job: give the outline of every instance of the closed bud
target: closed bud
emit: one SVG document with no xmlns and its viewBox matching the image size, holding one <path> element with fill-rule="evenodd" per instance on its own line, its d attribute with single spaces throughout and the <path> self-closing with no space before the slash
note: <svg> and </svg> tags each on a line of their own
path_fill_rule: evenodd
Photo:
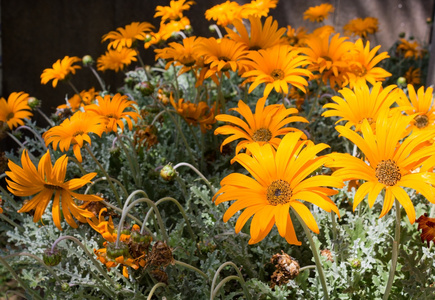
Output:
<svg viewBox="0 0 435 300">
<path fill-rule="evenodd" d="M 70 290 L 70 287 L 68 283 L 64 282 L 65 283 L 62 283 L 61 287 L 62 291 L 67 292 Z"/>
<path fill-rule="evenodd" d="M 51 248 L 48 248 L 43 254 L 43 259 L 44 263 L 48 266 L 54 266 L 58 265 L 61 261 L 62 257 L 61 252 L 56 249 L 55 248 L 52 252 Z"/>
<path fill-rule="evenodd" d="M 137 89 L 143 96 L 147 96 L 151 95 L 154 91 L 155 88 L 154 87 L 150 82 L 146 81 L 145 82 L 141 82 L 137 84 L 136 83 L 135 89 Z"/>
<path fill-rule="evenodd" d="M 169 181 L 173 180 L 177 175 L 177 173 L 175 169 L 173 167 L 171 163 L 169 163 L 162 168 L 160 172 L 160 175 L 164 180 Z"/>
<path fill-rule="evenodd" d="M 35 109 L 40 107 L 41 105 L 41 101 L 34 97 L 29 97 L 28 100 L 28 105 L 29 105 L 31 109 Z"/>
<path fill-rule="evenodd" d="M 82 62 L 84 66 L 89 66 L 93 64 L 94 62 L 93 58 L 89 55 L 85 55 L 84 57 L 83 55 Z"/>
<path fill-rule="evenodd" d="M 360 269 L 361 267 L 361 261 L 359 259 L 355 258 L 351 260 L 350 264 L 353 269 Z"/>
<path fill-rule="evenodd" d="M 407 82 L 406 83 L 406 78 L 402 77 L 399 77 L 397 80 L 397 85 L 400 87 L 405 87 Z"/>
</svg>

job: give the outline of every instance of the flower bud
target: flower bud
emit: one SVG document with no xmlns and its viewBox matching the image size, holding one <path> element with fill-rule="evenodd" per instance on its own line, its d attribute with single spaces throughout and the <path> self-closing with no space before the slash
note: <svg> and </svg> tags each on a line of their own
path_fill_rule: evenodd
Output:
<svg viewBox="0 0 435 300">
<path fill-rule="evenodd" d="M 50 247 L 49 249 L 45 250 L 43 254 L 43 259 L 44 263 L 48 266 L 54 266 L 58 265 L 61 261 L 62 257 L 61 252 L 56 249 L 55 249 L 52 251 Z"/>
<path fill-rule="evenodd" d="M 406 34 L 404 33 L 406 32 L 400 32 L 399 34 L 399 38 L 404 38 Z"/>
<path fill-rule="evenodd" d="M 131 234 L 131 238 L 134 242 L 144 244 L 150 244 L 152 240 L 152 236 L 148 233 L 141 234 L 139 231 L 133 231 Z"/>
<path fill-rule="evenodd" d="M 406 85 L 406 78 L 402 77 L 399 77 L 397 80 L 397 85 L 400 87 L 405 87 Z"/>
<path fill-rule="evenodd" d="M 67 292 L 70 290 L 70 287 L 68 283 L 65 282 L 61 284 L 61 287 L 62 291 Z"/>
<path fill-rule="evenodd" d="M 141 82 L 137 84 L 136 83 L 135 89 L 136 89 L 144 96 L 150 96 L 154 91 L 154 87 L 150 82 L 146 81 L 145 82 Z"/>
<path fill-rule="evenodd" d="M 215 26 L 214 25 L 210 25 L 209 27 L 209 31 L 213 33 L 216 32 Z"/>
<path fill-rule="evenodd" d="M 34 97 L 29 97 L 28 100 L 28 105 L 29 105 L 31 109 L 39 108 L 41 105 L 41 101 Z"/>
<path fill-rule="evenodd" d="M 177 173 L 175 169 L 173 167 L 171 163 L 169 163 L 162 168 L 160 172 L 160 175 L 164 180 L 169 181 L 173 180 L 177 175 Z"/>
<path fill-rule="evenodd" d="M 89 55 L 85 55 L 84 57 L 83 55 L 82 62 L 84 66 L 89 66 L 93 64 L 94 62 L 93 58 Z"/>
<path fill-rule="evenodd" d="M 120 243 L 117 247 L 115 243 L 107 243 L 107 252 L 106 250 L 107 257 L 112 258 L 110 259 L 115 259 L 120 256 L 127 257 L 129 253 L 129 249 L 127 244 L 121 243 Z"/>
<path fill-rule="evenodd" d="M 361 267 L 361 261 L 357 258 L 355 258 L 351 260 L 350 264 L 353 269 L 360 269 Z"/>
</svg>

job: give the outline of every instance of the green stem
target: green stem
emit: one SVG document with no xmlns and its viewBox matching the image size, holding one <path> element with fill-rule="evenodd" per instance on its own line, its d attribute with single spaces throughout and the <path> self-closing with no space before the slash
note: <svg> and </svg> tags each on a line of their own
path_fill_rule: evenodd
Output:
<svg viewBox="0 0 435 300">
<path fill-rule="evenodd" d="M 192 229 L 189 221 L 184 209 L 183 208 L 179 202 L 175 199 L 171 197 L 166 197 L 159 199 L 155 204 L 156 208 L 160 203 L 162 203 L 166 201 L 171 201 L 176 204 L 182 215 L 186 223 L 189 233 L 190 234 L 193 241 L 197 240 L 196 239 L 195 235 Z M 150 208 L 146 215 L 146 216 L 142 224 L 143 224 L 140 234 L 144 234 L 146 227 L 144 226 L 147 222 L 150 215 L 154 208 Z"/>
<path fill-rule="evenodd" d="M 222 108 L 222 113 L 225 114 L 226 112 L 226 106 L 225 99 L 223 95 L 222 88 L 222 86 L 224 75 L 222 72 L 219 79 L 219 85 L 217 86 L 218 96 L 218 100 L 216 106 L 216 110 L 218 110 L 218 106 L 219 102 Z"/>
<path fill-rule="evenodd" d="M 46 113 L 44 113 L 38 108 L 36 108 L 36 112 L 37 110 L 42 116 L 49 124 L 51 127 L 55 126 L 55 123 L 48 117 L 46 117 L 48 116 L 44 114 Z"/>
<path fill-rule="evenodd" d="M 0 213 L 0 218 L 1 218 L 7 222 L 12 226 L 17 228 L 22 232 L 26 231 L 25 230 L 24 227 L 16 223 L 12 220 L 6 216 L 2 213 Z"/>
<path fill-rule="evenodd" d="M 143 61 L 140 55 L 140 52 L 137 46 L 136 47 L 135 49 L 137 53 L 137 57 L 138 59 L 140 64 L 145 71 L 145 66 Z"/>
<path fill-rule="evenodd" d="M 24 145 L 25 144 L 23 144 L 12 134 L 7 131 L 6 130 L 7 135 L 11 138 L 23 149 L 27 150 L 27 152 L 29 156 L 32 159 L 30 160 L 35 160 L 36 162 L 36 159 Z"/>
<path fill-rule="evenodd" d="M 88 65 L 89 68 L 97 79 L 103 91 L 106 91 L 105 83 L 104 82 L 95 69 L 90 65 Z"/>
<path fill-rule="evenodd" d="M 309 241 L 310 245 L 316 265 L 317 271 L 319 276 L 323 291 L 324 297 L 325 300 L 329 299 L 328 291 L 326 281 L 321 262 L 320 257 L 315 244 L 309 228 L 307 226 L 303 220 L 298 214 L 297 212 L 293 210 L 303 228 L 306 235 Z"/>
<path fill-rule="evenodd" d="M 61 284 L 63 283 L 62 281 L 56 274 L 51 267 L 47 266 L 43 261 L 42 259 L 41 259 L 37 256 L 33 254 L 24 252 L 20 252 L 22 253 L 16 253 L 5 256 L 4 255 L 4 259 L 7 259 L 12 257 L 21 256 L 25 256 L 30 257 L 34 259 L 39 262 L 39 264 L 43 266 L 44 268 L 48 270 L 51 275 L 55 278 L 55 280 Z"/>
<path fill-rule="evenodd" d="M 241 273 L 238 267 L 232 262 L 228 261 L 220 265 L 213 278 L 212 283 L 210 295 L 210 300 L 213 300 L 215 295 L 219 290 L 226 282 L 230 280 L 235 279 L 239 280 L 245 293 L 246 299 L 250 300 L 251 298 L 249 292 L 247 291 L 245 282 Z M 234 276 L 234 277 L 227 280 L 226 279 L 233 276 L 226 277 L 215 289 L 216 282 L 221 271 L 225 266 L 232 266 L 236 271 L 238 275 L 239 276 Z"/>
<path fill-rule="evenodd" d="M 51 248 L 52 253 L 53 252 L 57 244 L 61 241 L 67 239 L 71 240 L 81 247 L 94 265 L 100 273 L 104 276 L 106 280 L 108 280 L 112 287 L 115 286 L 115 283 L 110 276 L 108 276 L 107 272 L 105 272 L 101 266 L 95 259 L 92 254 L 88 251 L 85 245 L 81 243 L 78 239 L 72 236 L 66 235 L 58 238 L 53 244 Z"/>
<path fill-rule="evenodd" d="M 211 184 L 203 174 L 196 168 L 192 165 L 188 163 L 184 162 L 181 162 L 174 166 L 173 169 L 175 170 L 180 167 L 182 166 L 186 166 L 192 169 L 197 175 L 201 177 L 207 185 L 214 196 L 216 193 L 216 192 Z"/>
<path fill-rule="evenodd" d="M 151 290 L 148 296 L 147 295 L 147 300 L 151 300 L 154 293 L 157 288 L 162 287 L 166 287 L 166 284 L 161 282 L 160 282 L 156 284 L 155 284 Z"/>
<path fill-rule="evenodd" d="M 44 299 L 34 291 L 23 281 L 9 264 L 4 260 L 2 256 L 0 256 L 0 263 L 4 265 L 9 272 L 18 282 L 24 289 L 36 299 L 42 299 L 40 300 Z"/>
<path fill-rule="evenodd" d="M 83 100 L 80 93 L 73 83 L 72 84 L 71 80 L 67 80 L 67 82 L 76 94 L 78 95 L 82 102 L 83 102 Z"/>
<path fill-rule="evenodd" d="M 309 266 L 305 266 L 299 269 L 299 273 L 303 272 L 304 270 L 311 269 L 315 269 L 316 267 L 316 265 L 307 265 Z"/>
<path fill-rule="evenodd" d="M 86 195 L 92 187 L 97 183 L 104 180 L 109 181 L 109 180 L 115 182 L 113 183 L 117 183 L 120 188 L 121 188 L 124 193 L 125 197 L 128 197 L 129 195 L 126 189 L 119 180 L 118 180 L 114 178 L 109 178 L 109 179 L 105 177 L 101 177 L 93 181 L 92 182 L 87 188 L 85 192 Z"/>
<path fill-rule="evenodd" d="M 33 133 L 35 137 L 39 140 L 43 147 L 46 152 L 47 150 L 47 148 L 44 141 L 39 134 L 38 134 L 31 128 L 25 125 L 22 125 L 15 129 L 15 131 L 17 131 L 21 129 L 25 129 Z"/>
<path fill-rule="evenodd" d="M 202 276 L 208 281 L 209 279 L 207 275 L 203 272 L 197 268 L 192 266 L 192 265 L 176 260 L 175 259 L 175 264 L 181 266 L 185 267 L 191 270 L 196 272 Z"/>
<path fill-rule="evenodd" d="M 10 195 L 2 186 L 0 186 L 0 190 L 5 197 L 6 195 L 6 197 L 11 204 L 13 208 L 18 210 L 19 206 L 17 203 Z M 4 175 L 6 176 L 6 174 L 1 174 Z"/>
<path fill-rule="evenodd" d="M 107 180 L 117 200 L 119 205 L 122 206 L 122 202 L 116 189 L 112 182 L 111 178 L 110 177 L 104 168 L 97 159 L 92 152 L 92 151 L 88 145 L 89 144 L 85 144 L 85 147 L 88 152 L 92 158 L 96 163 L 99 167 L 102 172 L 108 180 Z"/>
<path fill-rule="evenodd" d="M 174 74 L 175 89 L 176 95 L 176 100 L 178 101 L 179 97 L 180 99 L 179 89 L 179 85 L 177 76 L 177 72 L 176 68 L 174 64 L 172 64 L 172 66 Z"/>
<path fill-rule="evenodd" d="M 121 136 L 116 132 L 115 132 L 117 140 L 118 140 L 120 145 L 123 150 L 131 169 L 136 186 L 141 186 L 141 179 L 139 175 L 138 177 L 139 170 L 138 172 L 139 164 L 137 158 L 136 153 L 134 153 L 134 149 L 132 149 L 133 155 L 134 160 L 135 158 L 135 162 L 133 162 L 125 145 L 122 141 Z"/>
<path fill-rule="evenodd" d="M 396 218 L 395 231 L 395 237 L 393 243 L 392 256 L 390 269 L 389 276 L 385 290 L 383 298 L 383 300 L 387 300 L 389 297 L 394 280 L 395 273 L 397 265 L 398 255 L 398 251 L 400 240 L 400 229 L 401 216 L 400 205 L 397 199 L 395 199 Z"/>
</svg>

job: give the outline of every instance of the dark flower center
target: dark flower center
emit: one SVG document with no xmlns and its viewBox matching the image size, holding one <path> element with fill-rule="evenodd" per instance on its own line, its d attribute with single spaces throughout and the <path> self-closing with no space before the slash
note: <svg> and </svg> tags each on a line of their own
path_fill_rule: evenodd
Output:
<svg viewBox="0 0 435 300">
<path fill-rule="evenodd" d="M 429 123 L 429 118 L 425 115 L 419 115 L 414 118 L 415 124 L 416 127 L 420 129 L 427 127 Z"/>
<path fill-rule="evenodd" d="M 267 142 L 272 138 L 272 134 L 269 129 L 264 128 L 260 128 L 253 133 L 252 137 L 254 141 L 259 142 Z"/>
<path fill-rule="evenodd" d="M 78 131 L 74 133 L 73 136 L 74 137 L 78 136 L 79 135 L 83 135 L 84 133 L 84 131 Z"/>
<path fill-rule="evenodd" d="M 285 75 L 284 71 L 283 71 L 280 69 L 275 69 L 271 72 L 270 76 L 275 80 L 280 80 L 284 79 L 284 75 Z"/>
<path fill-rule="evenodd" d="M 225 56 L 221 56 L 217 58 L 220 60 L 222 60 L 226 62 L 231 61 L 231 59 Z"/>
<path fill-rule="evenodd" d="M 287 181 L 279 179 L 272 182 L 267 189 L 267 199 L 270 204 L 274 206 L 287 203 L 291 200 L 292 195 L 292 191 L 290 185 Z"/>
<path fill-rule="evenodd" d="M 394 186 L 399 180 L 400 182 L 401 176 L 400 169 L 394 161 L 390 159 L 386 160 L 383 160 L 379 162 L 376 168 L 375 175 L 379 182 L 388 186 Z"/>
<path fill-rule="evenodd" d="M 44 187 L 48 189 L 55 190 L 62 190 L 63 188 L 59 186 L 55 185 L 48 184 L 44 184 Z"/>
<path fill-rule="evenodd" d="M 14 117 L 14 113 L 12 112 L 10 112 L 6 117 L 6 121 L 8 121 Z"/>
</svg>

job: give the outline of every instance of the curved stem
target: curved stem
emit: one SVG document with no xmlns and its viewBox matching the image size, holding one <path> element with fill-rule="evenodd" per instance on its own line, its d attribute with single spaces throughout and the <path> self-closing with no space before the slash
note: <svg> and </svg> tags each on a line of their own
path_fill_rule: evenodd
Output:
<svg viewBox="0 0 435 300">
<path fill-rule="evenodd" d="M 25 256 L 30 257 L 34 259 L 39 262 L 42 266 L 48 270 L 49 272 L 55 279 L 57 281 L 61 284 L 63 283 L 62 281 L 56 274 L 53 270 L 53 269 L 48 266 L 44 263 L 42 259 L 41 259 L 37 256 L 33 254 L 24 252 L 20 252 L 22 253 L 16 253 L 5 256 L 4 255 L 4 259 L 7 259 L 12 257 L 21 256 Z"/>
<path fill-rule="evenodd" d="M 213 24 L 209 26 L 212 27 L 215 31 L 216 29 L 216 33 L 218 34 L 219 39 L 222 39 L 223 37 L 219 27 L 215 24 Z"/>
<path fill-rule="evenodd" d="M 214 294 L 218 291 L 217 286 L 215 290 L 215 285 L 218 278 L 219 274 L 223 268 L 227 266 L 231 266 L 235 269 L 238 274 L 238 276 L 234 276 L 240 279 L 239 280 L 243 288 L 247 299 L 251 299 L 250 296 L 249 292 L 247 292 L 244 279 L 238 267 L 233 262 L 229 261 L 220 265 L 214 276 L 212 281 L 211 292 L 211 300 L 213 299 Z M 221 285 L 219 286 L 222 286 L 226 281 Z M 233 279 L 232 277 L 230 280 Z M 222 280 L 223 281 L 226 279 Z"/>
<path fill-rule="evenodd" d="M 212 300 L 215 299 L 217 293 L 222 287 L 224 285 L 229 281 L 234 280 L 236 280 L 240 282 L 243 287 L 244 284 L 240 278 L 238 277 L 240 276 L 232 275 L 223 279 L 216 287 L 211 293 L 210 299 Z M 246 293 L 245 294 L 246 298 L 246 299 L 250 299 L 250 295 Z M 245 292 L 245 288 L 244 287 L 244 292 Z"/>
<path fill-rule="evenodd" d="M 140 55 L 140 52 L 138 47 L 136 45 L 135 49 L 137 53 L 137 57 L 141 66 L 144 70 L 146 69 L 143 61 Z"/>
<path fill-rule="evenodd" d="M 154 293 L 157 288 L 162 287 L 166 287 L 166 284 L 161 282 L 160 282 L 156 284 L 155 284 L 151 290 L 148 296 L 147 295 L 147 300 L 151 300 Z"/>
<path fill-rule="evenodd" d="M 175 264 L 181 266 L 185 267 L 192 270 L 196 272 L 202 276 L 208 281 L 209 279 L 207 275 L 203 272 L 197 268 L 192 266 L 192 265 L 176 260 L 175 259 Z"/>
<path fill-rule="evenodd" d="M 192 165 L 188 163 L 184 162 L 181 162 L 174 166 L 173 168 L 175 171 L 178 167 L 185 166 L 186 166 L 190 168 L 203 179 L 209 188 L 213 195 L 217 194 L 216 193 L 216 192 L 211 184 L 203 174 L 196 168 Z"/>
<path fill-rule="evenodd" d="M 315 269 L 316 267 L 316 265 L 307 265 L 309 266 L 305 266 L 299 269 L 299 273 L 305 270 L 310 269 Z"/>
<path fill-rule="evenodd" d="M 310 245 L 316 265 L 317 271 L 319 276 L 323 291 L 324 297 L 325 300 L 329 299 L 328 289 L 327 288 L 326 281 L 321 262 L 320 257 L 310 231 L 310 230 L 302 219 L 295 210 L 293 210 L 303 228 L 306 235 L 309 241 Z"/>
<path fill-rule="evenodd" d="M 104 180 L 109 181 L 109 180 L 114 182 L 118 184 L 121 189 L 123 190 L 125 197 L 128 197 L 128 193 L 126 189 L 120 181 L 114 178 L 110 177 L 109 179 L 105 177 L 101 177 L 93 181 L 92 182 L 87 188 L 85 192 L 86 195 L 92 187 L 97 183 Z"/>
<path fill-rule="evenodd" d="M 158 120 L 160 116 L 166 112 L 167 111 L 163 110 L 159 112 L 154 118 L 150 125 L 154 125 L 154 123 Z"/>
<path fill-rule="evenodd" d="M 28 286 L 26 282 L 23 281 L 9 264 L 4 260 L 2 256 L 0 256 L 0 263 L 3 264 L 10 273 L 18 282 L 22 287 L 36 299 L 42 299 L 40 300 L 44 299 L 34 291 Z"/>
<path fill-rule="evenodd" d="M 187 227 L 193 241 L 197 240 L 196 239 L 185 211 L 179 202 L 175 199 L 171 197 L 166 197 L 159 199 L 155 204 L 156 208 L 160 203 L 167 201 L 171 201 L 176 204 L 180 211 L 187 225 Z M 152 206 L 147 213 L 142 226 L 140 233 L 143 234 L 146 228 L 145 225 L 150 215 L 153 210 Z"/>
<path fill-rule="evenodd" d="M 7 131 L 6 130 L 7 135 L 11 138 L 22 148 L 28 151 L 26 152 L 28 153 L 30 158 L 32 159 L 30 160 L 36 160 L 36 159 L 30 151 L 12 134 Z"/>
<path fill-rule="evenodd" d="M 116 242 L 115 247 L 119 247 L 120 232 L 126 216 L 127 212 L 133 208 L 136 204 L 143 202 L 145 202 L 152 207 L 153 207 L 156 212 L 156 214 L 160 229 L 164 240 L 168 242 L 169 240 L 168 236 L 167 236 L 163 222 L 160 213 L 154 203 L 154 202 L 147 198 L 141 198 L 136 200 L 126 208 L 123 209 L 123 214 L 121 217 L 118 227 L 118 234 Z"/>
<path fill-rule="evenodd" d="M 395 231 L 395 237 L 393 243 L 392 252 L 392 256 L 390 269 L 389 276 L 385 290 L 383 298 L 383 300 L 387 300 L 389 297 L 394 280 L 394 277 L 397 265 L 398 255 L 398 251 L 400 240 L 400 229 L 401 216 L 400 205 L 397 199 L 395 199 L 396 218 Z"/>
<path fill-rule="evenodd" d="M 67 239 L 71 240 L 81 247 L 94 265 L 101 274 L 108 280 L 111 285 L 111 286 L 115 286 L 115 283 L 110 276 L 108 276 L 107 272 L 105 272 L 101 266 L 95 259 L 92 254 L 88 251 L 85 245 L 83 244 L 76 238 L 75 237 L 66 235 L 67 236 L 62 236 L 57 239 L 53 244 L 51 248 L 52 253 L 53 252 L 57 244 L 61 241 Z"/>
<path fill-rule="evenodd" d="M 25 129 L 33 133 L 36 138 L 40 141 L 45 151 L 47 150 L 47 148 L 44 141 L 39 134 L 38 134 L 31 128 L 25 125 L 23 125 L 18 127 L 14 130 L 17 131 L 21 129 Z"/>
<path fill-rule="evenodd" d="M 116 189 L 112 182 L 111 178 L 110 177 L 104 168 L 97 159 L 92 152 L 92 151 L 88 145 L 89 144 L 85 144 L 85 147 L 88 152 L 92 158 L 96 163 L 99 167 L 102 172 L 108 180 L 108 182 L 120 206 L 122 205 L 122 202 Z"/>
<path fill-rule="evenodd" d="M 67 82 L 76 94 L 78 95 L 82 102 L 83 102 L 83 101 L 82 97 L 80 93 L 73 83 L 72 84 L 71 80 L 67 80 Z"/>
<path fill-rule="evenodd" d="M 37 110 L 42 116 L 49 124 L 51 127 L 55 126 L 55 123 L 48 117 L 46 117 L 48 116 L 44 114 L 46 113 L 44 113 L 38 108 L 36 108 L 36 112 Z"/>
</svg>

